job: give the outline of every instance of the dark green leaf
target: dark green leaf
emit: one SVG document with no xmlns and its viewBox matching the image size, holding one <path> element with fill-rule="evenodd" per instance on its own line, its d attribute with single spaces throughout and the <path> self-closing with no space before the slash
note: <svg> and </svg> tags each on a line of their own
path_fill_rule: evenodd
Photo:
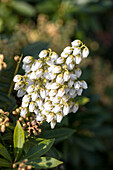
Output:
<svg viewBox="0 0 113 170">
<path fill-rule="evenodd" d="M 63 162 L 60 161 L 54 158 L 48 157 L 39 157 L 41 158 L 37 158 L 37 159 L 32 161 L 28 161 L 27 164 L 32 166 L 34 168 L 41 168 L 45 169 L 49 168 L 53 168 L 63 163 Z"/>
<path fill-rule="evenodd" d="M 0 167 L 11 167 L 11 163 L 4 159 L 0 158 Z"/>
<path fill-rule="evenodd" d="M 5 147 L 0 143 L 0 155 L 1 155 L 9 161 L 11 162 L 11 158 L 9 153 Z"/>
<path fill-rule="evenodd" d="M 49 130 L 42 133 L 42 136 L 46 138 L 55 138 L 55 142 L 59 142 L 63 140 L 68 138 L 69 137 L 74 133 L 75 133 L 75 130 L 74 129 L 64 128 L 58 128 L 60 129 Z"/>
<path fill-rule="evenodd" d="M 36 158 L 41 156 L 45 154 L 52 146 L 54 142 L 54 139 L 48 139 L 50 140 L 45 140 L 39 143 L 35 146 L 31 148 L 25 156 L 25 157 L 22 158 L 22 160 L 28 158 L 26 159 L 32 160 L 36 159 Z"/>
</svg>

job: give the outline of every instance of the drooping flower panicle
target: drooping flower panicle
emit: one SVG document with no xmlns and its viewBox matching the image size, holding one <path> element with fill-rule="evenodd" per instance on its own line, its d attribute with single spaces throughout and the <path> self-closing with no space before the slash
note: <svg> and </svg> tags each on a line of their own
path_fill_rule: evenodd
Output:
<svg viewBox="0 0 113 170">
<path fill-rule="evenodd" d="M 23 68 L 25 71 L 25 75 L 21 76 L 22 75 L 16 75 L 14 78 L 15 85 L 14 90 L 17 90 L 17 96 L 19 97 L 23 97 L 22 100 L 22 107 L 20 115 L 23 116 L 28 114 L 28 115 L 32 112 L 36 114 L 36 121 L 46 121 L 51 124 L 51 128 L 54 128 L 56 122 L 61 122 L 64 116 L 68 115 L 70 112 L 74 112 L 74 113 L 78 110 L 79 106 L 77 101 L 75 102 L 74 103 L 74 98 L 81 95 L 83 91 L 83 89 L 87 89 L 87 84 L 84 80 L 82 81 L 78 80 L 82 73 L 82 72 L 79 67 L 78 69 L 78 65 L 82 60 L 82 59 L 87 57 L 89 55 L 89 51 L 87 47 L 79 40 L 76 40 L 71 43 L 72 46 L 69 46 L 64 49 L 60 57 L 54 52 L 51 51 L 51 49 L 41 51 L 39 55 L 39 59 L 35 59 L 31 56 L 26 56 L 23 60 Z"/>
</svg>

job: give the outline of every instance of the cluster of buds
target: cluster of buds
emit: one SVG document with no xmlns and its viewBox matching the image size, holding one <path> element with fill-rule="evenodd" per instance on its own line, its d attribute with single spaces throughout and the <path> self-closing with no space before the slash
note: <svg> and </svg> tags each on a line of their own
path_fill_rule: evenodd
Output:
<svg viewBox="0 0 113 170">
<path fill-rule="evenodd" d="M 22 107 L 20 114 L 22 116 L 28 115 L 31 113 L 35 113 L 36 121 L 46 121 L 50 124 L 52 129 L 56 126 L 56 122 L 60 123 L 63 117 L 67 115 L 71 112 L 75 113 L 78 109 L 79 105 L 75 97 L 82 95 L 83 89 L 87 89 L 87 84 L 83 79 L 82 81 L 78 80 L 82 73 L 81 69 L 77 67 L 80 62 L 89 55 L 89 51 L 87 47 L 79 40 L 75 40 L 70 44 L 72 45 L 65 48 L 61 54 L 60 57 L 54 52 L 50 49 L 41 51 L 39 55 L 39 59 L 35 59 L 31 56 L 26 56 L 23 60 L 23 68 L 25 71 L 25 76 L 17 75 L 14 78 L 15 86 L 14 88 L 17 92 L 17 96 L 22 98 L 22 103 L 21 107 Z"/>
<path fill-rule="evenodd" d="M 24 129 L 28 132 L 28 136 L 32 135 L 31 134 L 32 132 L 35 136 L 40 134 L 41 133 L 41 129 L 39 128 L 40 124 L 40 123 L 33 119 L 35 119 L 35 114 L 34 116 L 33 112 L 29 118 L 25 115 L 24 116 L 19 118 L 19 122 L 20 121 L 23 128 Z"/>
<path fill-rule="evenodd" d="M 5 128 L 9 126 L 9 120 L 8 115 L 9 117 L 9 112 L 4 112 L 1 108 L 0 110 L 0 132 L 4 132 L 5 130 Z"/>
<path fill-rule="evenodd" d="M 14 116 L 18 116 L 20 114 L 22 107 L 18 107 L 20 108 L 16 108 L 16 110 L 12 111 L 12 113 Z"/>
<path fill-rule="evenodd" d="M 28 159 L 26 159 L 21 162 L 17 162 L 13 164 L 13 169 L 15 169 L 18 165 L 18 170 L 28 170 L 32 169 L 32 166 L 30 165 L 26 165 L 26 164 L 28 161 Z"/>
<path fill-rule="evenodd" d="M 7 66 L 7 65 L 4 61 L 3 62 L 4 58 L 3 54 L 0 54 L 0 70 L 1 72 L 2 68 L 6 68 Z"/>
</svg>

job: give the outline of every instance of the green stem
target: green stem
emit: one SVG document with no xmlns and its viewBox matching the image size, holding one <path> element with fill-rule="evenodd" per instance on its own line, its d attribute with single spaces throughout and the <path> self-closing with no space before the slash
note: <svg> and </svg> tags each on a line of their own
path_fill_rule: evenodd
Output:
<svg viewBox="0 0 113 170">
<path fill-rule="evenodd" d="M 13 78 L 14 78 L 14 77 L 17 73 L 19 68 L 19 66 L 20 65 L 23 55 L 22 53 L 21 57 L 20 57 L 16 67 Z M 8 94 L 8 97 L 10 97 L 11 93 L 13 88 L 14 82 L 12 81 Z"/>
<path fill-rule="evenodd" d="M 21 57 L 20 57 L 16 67 L 13 78 L 14 78 L 14 77 L 17 73 L 19 68 L 19 66 L 20 65 L 23 55 L 22 53 Z M 13 87 L 14 83 L 12 80 L 8 93 L 8 99 L 10 97 Z M 6 110 L 7 106 L 8 103 L 6 103 L 4 107 L 4 110 Z"/>
</svg>

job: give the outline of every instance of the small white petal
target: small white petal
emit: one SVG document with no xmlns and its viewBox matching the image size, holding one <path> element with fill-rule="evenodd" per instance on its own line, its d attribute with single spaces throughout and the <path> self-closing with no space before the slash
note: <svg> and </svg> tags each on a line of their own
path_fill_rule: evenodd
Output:
<svg viewBox="0 0 113 170">
<path fill-rule="evenodd" d="M 45 118 L 41 115 L 37 115 L 36 117 L 36 121 L 43 121 L 44 119 Z"/>
<path fill-rule="evenodd" d="M 24 89 L 20 89 L 19 91 L 18 89 L 17 96 L 18 97 L 20 97 L 24 96 L 26 92 L 25 93 Z"/>
<path fill-rule="evenodd" d="M 81 42 L 80 40 L 75 40 L 71 43 L 72 45 L 72 47 L 76 47 L 80 46 Z"/>
<path fill-rule="evenodd" d="M 26 90 L 29 94 L 30 93 L 34 91 L 34 85 L 30 85 L 30 86 L 26 88 Z"/>
<path fill-rule="evenodd" d="M 26 115 L 28 113 L 28 109 L 26 108 L 22 108 L 20 113 L 20 117 L 21 115 L 22 117 Z"/>
<path fill-rule="evenodd" d="M 67 54 L 71 54 L 73 50 L 73 48 L 69 46 L 68 46 L 62 51 Z"/>
<path fill-rule="evenodd" d="M 79 107 L 78 102 L 76 102 L 73 107 L 73 111 L 72 109 L 73 113 L 77 113 L 75 112 L 77 111 Z"/>
<path fill-rule="evenodd" d="M 62 84 L 64 82 L 63 78 L 63 74 L 59 74 L 56 79 L 56 82 L 60 84 Z"/>
<path fill-rule="evenodd" d="M 13 80 L 14 82 L 18 82 L 21 81 L 22 77 L 21 75 L 16 75 Z"/>
<path fill-rule="evenodd" d="M 74 57 L 75 56 L 79 54 L 81 54 L 81 48 L 79 47 L 75 47 L 73 53 Z"/>
<path fill-rule="evenodd" d="M 73 86 L 74 82 L 74 81 L 70 79 L 68 82 L 68 87 L 71 88 Z"/>
<path fill-rule="evenodd" d="M 83 90 L 81 87 L 78 91 L 77 89 L 77 95 L 80 96 L 82 94 Z"/>
<path fill-rule="evenodd" d="M 81 81 L 82 85 L 83 90 L 84 89 L 87 89 L 88 87 L 86 82 L 85 81 Z"/>
<path fill-rule="evenodd" d="M 60 123 L 62 121 L 63 117 L 64 116 L 60 113 L 57 113 L 56 118 L 57 116 L 57 122 Z"/>
<path fill-rule="evenodd" d="M 64 58 L 63 57 L 59 57 L 56 61 L 56 64 L 62 64 L 64 62 Z"/>
<path fill-rule="evenodd" d="M 27 56 L 23 59 L 23 63 L 28 64 L 32 62 L 33 61 L 33 57 L 31 56 Z"/>
<path fill-rule="evenodd" d="M 58 96 L 62 97 L 65 93 L 65 92 L 64 88 L 60 88 L 58 91 L 57 97 Z"/>
<path fill-rule="evenodd" d="M 64 105 L 63 112 L 64 117 L 65 116 L 69 113 L 70 109 L 69 105 L 66 103 L 66 105 Z"/>
<path fill-rule="evenodd" d="M 76 55 L 76 64 L 79 64 L 82 60 L 82 59 L 81 55 Z"/>
<path fill-rule="evenodd" d="M 79 81 L 74 83 L 74 87 L 77 91 L 80 87 L 80 84 Z"/>
<path fill-rule="evenodd" d="M 86 46 L 83 50 L 82 55 L 83 58 L 87 58 L 87 57 L 89 54 L 89 50 Z"/>
<path fill-rule="evenodd" d="M 34 111 L 35 107 L 35 103 L 33 102 L 32 101 L 29 105 L 29 111 L 32 112 Z"/>
<path fill-rule="evenodd" d="M 22 99 L 23 102 L 29 102 L 31 97 L 30 95 L 25 95 Z"/>
<path fill-rule="evenodd" d="M 46 96 L 46 91 L 44 89 L 40 89 L 40 95 L 42 98 L 43 100 Z"/>
<path fill-rule="evenodd" d="M 39 54 L 39 58 L 45 58 L 47 55 L 47 51 L 45 50 L 41 51 Z"/>
<path fill-rule="evenodd" d="M 80 68 L 77 68 L 75 71 L 76 76 L 79 78 L 81 76 L 82 72 Z"/>
<path fill-rule="evenodd" d="M 54 51 L 51 56 L 50 56 L 53 61 L 57 59 L 58 57 L 58 56 Z"/>
<path fill-rule="evenodd" d="M 76 74 L 71 73 L 70 76 L 71 81 L 72 80 L 76 80 L 77 78 Z"/>
<path fill-rule="evenodd" d="M 67 58 L 68 57 L 68 53 L 67 55 L 64 51 L 61 53 L 61 57 Z"/>
<path fill-rule="evenodd" d="M 64 81 L 68 81 L 70 79 L 70 75 L 69 71 L 65 71 L 64 74 L 64 78 L 63 76 Z"/>
<path fill-rule="evenodd" d="M 50 124 L 51 125 L 51 129 L 55 129 L 54 128 L 56 124 L 56 121 L 54 120 L 52 120 Z"/>
</svg>

